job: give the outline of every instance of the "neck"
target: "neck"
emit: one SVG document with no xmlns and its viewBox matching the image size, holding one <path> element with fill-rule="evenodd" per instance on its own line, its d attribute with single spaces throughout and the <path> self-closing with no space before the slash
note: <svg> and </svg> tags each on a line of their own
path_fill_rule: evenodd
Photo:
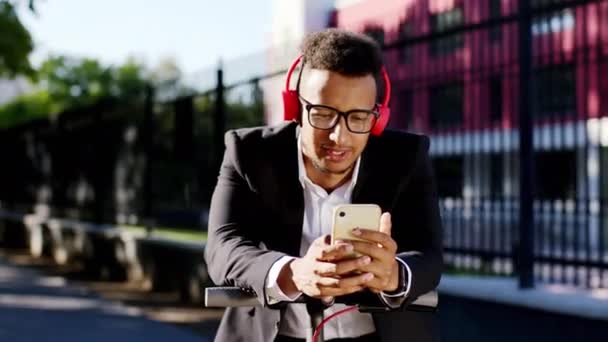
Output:
<svg viewBox="0 0 608 342">
<path fill-rule="evenodd" d="M 329 193 L 351 180 L 353 172 L 353 167 L 351 167 L 346 171 L 342 173 L 333 173 L 322 170 L 314 166 L 312 162 L 308 158 L 304 157 L 304 162 L 306 173 L 309 179 L 314 183 L 318 185 L 324 189 Z"/>
</svg>

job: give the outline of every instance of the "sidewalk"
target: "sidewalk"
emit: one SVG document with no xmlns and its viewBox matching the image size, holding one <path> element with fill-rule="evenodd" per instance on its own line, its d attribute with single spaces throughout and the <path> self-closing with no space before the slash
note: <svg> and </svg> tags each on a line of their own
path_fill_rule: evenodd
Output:
<svg viewBox="0 0 608 342">
<path fill-rule="evenodd" d="M 608 341 L 608 292 L 604 290 L 582 290 L 560 285 L 536 284 L 535 289 L 519 290 L 516 278 L 460 276 L 443 275 L 439 287 L 439 312 L 442 340 L 450 342 L 510 342 L 519 341 L 541 342 Z"/>
<path fill-rule="evenodd" d="M 10 264 L 0 255 L 0 341 L 44 341 L 53 340 L 70 342 L 74 341 L 109 341 L 113 342 L 124 341 L 144 341 L 149 342 L 158 341 L 191 342 L 212 341 L 211 337 L 207 338 L 176 327 L 147 319 L 136 309 L 128 308 L 116 303 L 102 299 L 87 290 L 68 285 L 63 278 L 46 276 L 30 269 Z"/>
<path fill-rule="evenodd" d="M 592 290 L 576 289 L 565 285 L 537 283 L 534 289 L 519 290 L 517 278 L 490 277 L 458 276 L 443 275 L 439 288 L 440 292 L 448 295 L 522 307 L 558 314 L 604 321 L 608 322 L 608 289 L 598 289 Z"/>
</svg>

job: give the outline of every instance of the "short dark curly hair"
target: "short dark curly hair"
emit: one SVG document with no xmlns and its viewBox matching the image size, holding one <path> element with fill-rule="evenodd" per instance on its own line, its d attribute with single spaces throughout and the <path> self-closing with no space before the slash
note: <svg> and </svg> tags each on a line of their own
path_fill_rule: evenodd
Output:
<svg viewBox="0 0 608 342">
<path fill-rule="evenodd" d="M 311 33 L 306 36 L 301 47 L 301 52 L 303 56 L 303 63 L 311 68 L 327 70 L 350 76 L 363 76 L 369 74 L 377 76 L 382 68 L 382 55 L 381 48 L 375 40 L 367 35 L 337 28 L 330 28 L 324 30 Z"/>
</svg>

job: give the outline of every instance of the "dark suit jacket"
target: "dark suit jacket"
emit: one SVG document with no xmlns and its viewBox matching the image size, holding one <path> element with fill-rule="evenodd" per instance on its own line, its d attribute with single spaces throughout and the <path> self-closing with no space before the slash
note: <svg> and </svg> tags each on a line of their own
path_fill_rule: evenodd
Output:
<svg viewBox="0 0 608 342">
<path fill-rule="evenodd" d="M 212 197 L 205 254 L 211 279 L 217 285 L 237 286 L 254 290 L 262 306 L 253 308 L 227 308 L 216 336 L 216 341 L 273 341 L 277 333 L 284 305 L 269 305 L 265 298 L 265 279 L 273 263 L 285 255 L 299 256 L 304 210 L 303 190 L 298 180 L 296 136 L 299 126 L 294 122 L 271 127 L 250 128 L 228 131 L 225 136 L 226 149 L 217 184 Z M 428 152 L 429 139 L 425 136 L 387 130 L 380 136 L 371 136 L 362 156 L 358 180 L 352 195 L 352 203 L 375 203 L 392 215 L 392 235 L 398 246 L 398 256 L 408 264 L 412 273 L 411 290 L 404 305 L 438 286 L 442 270 L 442 232 L 434 179 Z M 408 311 L 402 309 L 372 314 L 378 332 L 383 342 L 394 341 L 438 341 L 437 314 Z M 367 291 L 358 295 L 359 300 L 381 303 L 377 295 Z"/>
</svg>

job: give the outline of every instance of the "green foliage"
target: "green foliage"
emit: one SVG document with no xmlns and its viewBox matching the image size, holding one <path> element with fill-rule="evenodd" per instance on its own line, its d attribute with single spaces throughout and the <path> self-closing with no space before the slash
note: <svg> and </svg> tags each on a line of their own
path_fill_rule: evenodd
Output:
<svg viewBox="0 0 608 342">
<path fill-rule="evenodd" d="M 244 89 L 233 89 L 232 92 L 239 92 L 242 94 L 236 99 L 232 99 L 229 93 L 226 100 L 226 109 L 227 129 L 235 128 L 259 126 L 264 124 L 264 103 L 262 90 L 257 82 L 253 82 Z"/>
<path fill-rule="evenodd" d="M 39 118 L 47 117 L 48 113 L 54 112 L 58 110 L 57 105 L 52 103 L 52 102 L 47 91 L 39 91 L 34 93 L 20 96 L 13 101 L 0 108 L 0 128 L 8 127 Z"/>
<path fill-rule="evenodd" d="M 36 93 L 21 96 L 0 108 L 0 127 L 8 127 L 25 122 L 34 118 L 45 117 L 57 114 L 65 110 L 77 108 L 94 104 L 102 99 L 113 98 L 123 101 L 136 101 L 142 98 L 146 84 L 144 73 L 146 68 L 131 59 L 122 65 L 115 67 L 102 65 L 99 61 L 89 58 L 80 59 L 63 56 L 51 56 L 42 63 L 38 71 L 38 81 Z"/>
<path fill-rule="evenodd" d="M 15 7 L 12 3 L 6 0 L 0 0 L 0 77 L 7 77 L 12 78 L 20 74 L 26 75 L 31 77 L 34 76 L 34 71 L 29 61 L 28 55 L 33 51 L 33 43 L 31 35 L 23 25 L 16 14 Z M 30 1 L 30 8 L 33 9 L 33 1 Z"/>
<path fill-rule="evenodd" d="M 78 59 L 61 56 L 53 56 L 43 62 L 38 72 L 41 86 L 48 91 L 51 98 L 54 102 L 59 104 L 62 109 L 73 108 L 90 105 L 103 98 L 118 98 L 123 99 L 141 95 L 145 86 L 145 81 L 143 75 L 143 67 L 135 62 L 129 61 L 120 67 L 103 66 L 96 60 L 90 58 Z"/>
</svg>

